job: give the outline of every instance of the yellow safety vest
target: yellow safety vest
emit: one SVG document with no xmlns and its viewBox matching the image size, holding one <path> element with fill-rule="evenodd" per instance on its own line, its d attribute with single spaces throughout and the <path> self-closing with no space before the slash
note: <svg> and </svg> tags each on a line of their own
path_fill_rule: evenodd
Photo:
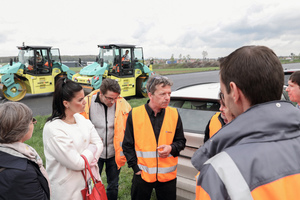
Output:
<svg viewBox="0 0 300 200">
<path fill-rule="evenodd" d="M 214 115 L 213 115 L 210 121 L 209 128 L 210 132 L 209 130 L 209 138 L 210 138 L 218 131 L 222 128 L 222 125 L 218 117 L 220 114 L 220 112 L 218 112 Z"/>
<path fill-rule="evenodd" d="M 132 111 L 133 128 L 134 134 L 135 149 L 137 157 L 139 167 L 142 171 L 141 175 L 142 179 L 148 182 L 153 182 L 157 181 L 162 182 L 166 182 L 172 180 L 176 178 L 177 170 L 178 157 L 174 157 L 170 154 L 167 158 L 162 158 L 158 156 L 158 152 L 157 147 L 161 145 L 172 145 L 176 129 L 178 118 L 178 113 L 176 108 L 167 107 L 165 110 L 165 114 L 160 133 L 159 137 L 157 142 L 149 116 L 146 110 L 144 105 L 134 108 Z"/>
</svg>

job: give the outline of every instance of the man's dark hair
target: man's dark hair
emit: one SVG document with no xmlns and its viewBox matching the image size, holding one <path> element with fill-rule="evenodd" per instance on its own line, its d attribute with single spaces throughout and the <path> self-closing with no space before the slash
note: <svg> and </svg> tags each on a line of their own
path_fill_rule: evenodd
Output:
<svg viewBox="0 0 300 200">
<path fill-rule="evenodd" d="M 102 82 L 101 87 L 100 85 L 100 90 L 103 95 L 104 95 L 108 92 L 106 91 L 111 91 L 119 94 L 121 93 L 121 89 L 120 86 L 116 80 L 112 79 L 104 79 Z"/>
<path fill-rule="evenodd" d="M 290 77 L 289 80 L 294 83 L 296 83 L 299 87 L 300 85 L 300 71 L 295 71 L 297 72 L 293 72 Z"/>
<path fill-rule="evenodd" d="M 238 49 L 233 52 L 228 56 L 221 60 L 220 67 L 220 76 L 221 80 L 226 87 L 227 93 L 230 93 L 230 82 L 234 82 L 237 86 L 242 91 L 245 96 L 250 102 L 251 106 L 257 104 L 270 101 L 277 100 L 281 99 L 284 81 L 284 75 L 282 66 L 278 58 L 274 52 L 267 47 L 263 46 L 245 46 Z"/>
</svg>

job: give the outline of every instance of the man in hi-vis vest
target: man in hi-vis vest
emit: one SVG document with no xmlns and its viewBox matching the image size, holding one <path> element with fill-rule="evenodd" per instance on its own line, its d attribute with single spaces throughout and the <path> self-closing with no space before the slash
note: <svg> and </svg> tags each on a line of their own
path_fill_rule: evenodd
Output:
<svg viewBox="0 0 300 200">
<path fill-rule="evenodd" d="M 225 105 L 236 118 L 221 129 L 217 133 L 195 152 L 191 160 L 193 165 L 201 174 L 197 177 L 196 192 L 196 200 L 218 200 L 222 199 L 241 200 L 298 200 L 300 196 L 300 155 L 300 113 L 291 102 L 281 100 L 284 82 L 284 75 L 282 65 L 276 54 L 266 46 L 244 46 L 234 51 L 220 62 L 220 88 L 224 98 Z"/>
<path fill-rule="evenodd" d="M 119 176 L 121 168 L 126 162 L 126 159 L 123 153 L 121 146 L 123 140 L 125 127 L 128 114 L 131 109 L 130 105 L 124 98 L 120 96 L 121 90 L 119 83 L 113 79 L 104 79 L 99 90 L 95 90 L 85 97 L 86 102 L 85 107 L 85 112 L 80 113 L 86 118 L 91 120 L 95 127 L 103 143 L 103 150 L 98 162 L 99 170 L 101 175 L 105 163 L 105 170 L 108 184 L 106 190 L 108 200 L 117 200 L 118 196 Z"/>
<path fill-rule="evenodd" d="M 170 100 L 172 82 L 167 77 L 159 76 L 153 76 L 148 80 L 147 85 L 148 96 L 150 100 L 144 105 L 135 108 L 129 113 L 126 125 L 125 134 L 122 147 L 127 160 L 128 166 L 132 168 L 134 173 L 131 190 L 131 199 L 140 200 L 146 200 L 151 198 L 152 189 L 155 189 L 158 200 L 172 200 L 176 199 L 176 181 L 178 157 L 180 151 L 184 149 L 186 141 L 184 136 L 182 122 L 176 108 L 168 107 Z"/>
</svg>

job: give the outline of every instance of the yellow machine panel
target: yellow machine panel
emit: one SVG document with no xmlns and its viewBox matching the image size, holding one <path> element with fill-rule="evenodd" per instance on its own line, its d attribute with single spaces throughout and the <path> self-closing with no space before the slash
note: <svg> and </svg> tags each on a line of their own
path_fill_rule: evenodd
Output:
<svg viewBox="0 0 300 200">
<path fill-rule="evenodd" d="M 112 76 L 108 78 L 114 79 L 118 82 L 121 88 L 121 95 L 122 97 L 133 96 L 136 94 L 136 87 L 135 83 L 136 81 L 135 77 L 121 78 L 119 78 Z"/>
<path fill-rule="evenodd" d="M 30 76 L 29 74 L 28 81 L 25 82 L 27 90 L 31 88 L 31 89 L 30 93 L 33 94 L 38 94 L 42 93 L 53 92 L 54 90 L 55 85 L 53 76 L 52 75 L 46 76 Z M 30 86 L 31 84 L 31 87 Z"/>
</svg>

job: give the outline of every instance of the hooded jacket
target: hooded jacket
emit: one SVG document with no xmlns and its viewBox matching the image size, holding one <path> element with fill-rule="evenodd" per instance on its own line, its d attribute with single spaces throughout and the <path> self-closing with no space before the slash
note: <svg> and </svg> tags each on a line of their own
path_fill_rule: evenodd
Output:
<svg viewBox="0 0 300 200">
<path fill-rule="evenodd" d="M 216 134 L 194 153 L 192 160 L 192 164 L 200 173 L 197 179 L 196 199 L 206 200 L 207 199 L 249 199 L 298 199 L 300 195 L 299 187 L 300 185 L 300 113 L 291 103 L 283 101 L 273 101 L 253 106 L 230 123 L 226 125 Z"/>
</svg>

